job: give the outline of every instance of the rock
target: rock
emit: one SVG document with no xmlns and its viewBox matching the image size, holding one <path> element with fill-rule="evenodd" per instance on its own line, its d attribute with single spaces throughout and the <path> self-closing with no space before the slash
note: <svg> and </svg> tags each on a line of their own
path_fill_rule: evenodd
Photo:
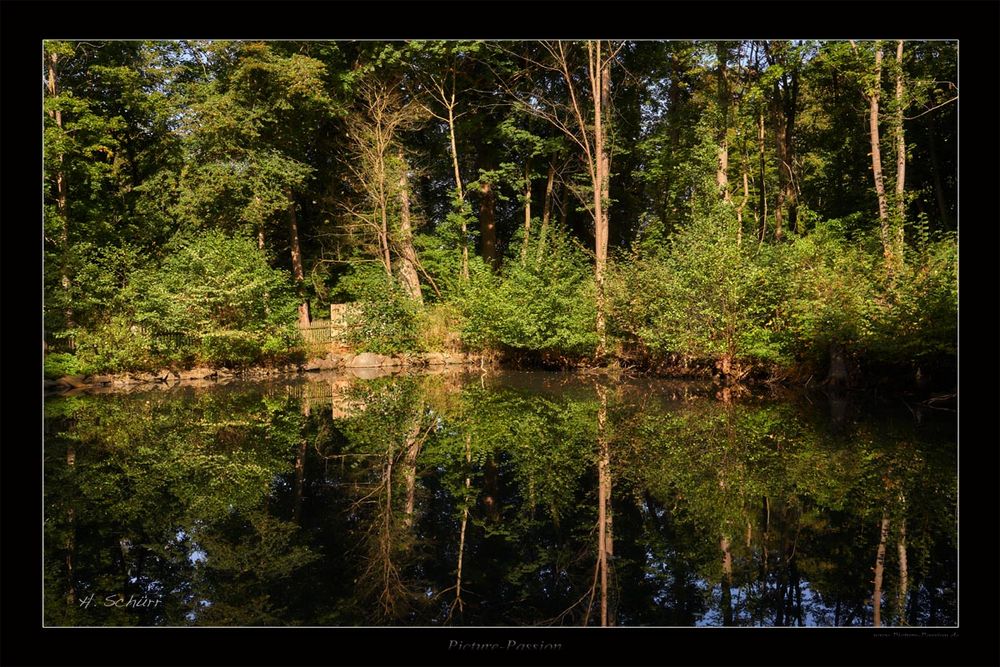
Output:
<svg viewBox="0 0 1000 667">
<path fill-rule="evenodd" d="M 425 355 L 424 359 L 428 365 L 443 365 L 447 363 L 446 356 L 445 354 L 437 352 L 433 352 Z"/>
<path fill-rule="evenodd" d="M 76 389 L 88 386 L 89 383 L 85 381 L 85 376 L 79 375 L 72 375 L 70 376 L 64 376 L 58 379 L 56 382 L 64 386 Z"/>
<path fill-rule="evenodd" d="M 49 380 L 44 380 L 43 385 L 44 389 L 49 390 L 59 390 L 64 388 L 68 385 L 64 385 L 57 381 Z"/>
<path fill-rule="evenodd" d="M 303 370 L 307 372 L 313 372 L 323 370 L 328 370 L 334 367 L 334 364 L 327 359 L 323 358 L 315 358 L 307 361 L 303 366 Z"/>
<path fill-rule="evenodd" d="M 350 354 L 336 353 L 330 353 L 325 358 L 331 363 L 333 368 L 338 368 L 343 366 L 352 358 Z"/>
<path fill-rule="evenodd" d="M 352 368 L 376 368 L 382 365 L 385 359 L 383 356 L 371 353 L 363 353 L 356 356 L 347 363 L 347 367 Z"/>
<path fill-rule="evenodd" d="M 404 365 L 403 360 L 397 357 L 389 357 L 383 359 L 381 366 L 386 367 L 396 367 Z"/>
<path fill-rule="evenodd" d="M 387 369 L 376 367 L 359 367 L 350 369 L 351 375 L 359 379 L 368 380 L 374 379 L 379 377 L 383 377 L 389 374 L 389 370 Z"/>
<path fill-rule="evenodd" d="M 467 355 L 459 353 L 453 353 L 444 355 L 445 363 L 450 365 L 463 364 L 468 362 Z"/>
<path fill-rule="evenodd" d="M 230 378 L 235 377 L 236 373 L 234 370 L 226 368 L 219 368 L 215 370 L 219 378 L 223 378 L 221 377 Z"/>
<path fill-rule="evenodd" d="M 213 369 L 202 367 L 197 367 L 192 369 L 181 371 L 179 375 L 180 379 L 185 380 L 193 380 L 211 377 L 216 375 L 216 373 Z"/>
<path fill-rule="evenodd" d="M 114 381 L 114 377 L 110 375 L 93 375 L 90 379 L 93 384 L 100 385 L 109 385 Z"/>
</svg>

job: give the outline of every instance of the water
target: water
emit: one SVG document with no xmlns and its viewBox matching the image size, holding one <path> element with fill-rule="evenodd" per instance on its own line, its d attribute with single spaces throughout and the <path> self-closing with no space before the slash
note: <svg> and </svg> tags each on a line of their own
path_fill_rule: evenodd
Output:
<svg viewBox="0 0 1000 667">
<path fill-rule="evenodd" d="M 708 385 L 648 380 L 612 380 L 546 372 L 351 378 L 319 375 L 288 382 L 56 397 L 46 400 L 45 481 L 45 620 L 47 625 L 418 625 L 603 625 L 691 626 L 714 625 L 873 625 L 876 580 L 881 569 L 879 616 L 882 625 L 943 626 L 956 625 L 956 427 L 954 413 L 911 406 L 802 393 L 721 396 Z"/>
</svg>

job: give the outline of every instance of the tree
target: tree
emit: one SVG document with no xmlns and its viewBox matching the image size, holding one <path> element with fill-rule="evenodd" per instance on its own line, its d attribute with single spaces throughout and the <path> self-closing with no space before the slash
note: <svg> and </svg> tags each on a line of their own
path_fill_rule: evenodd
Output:
<svg viewBox="0 0 1000 667">
<path fill-rule="evenodd" d="M 521 108 L 551 123 L 582 151 L 582 156 L 590 181 L 591 201 L 588 207 L 594 224 L 595 267 L 598 347 L 596 356 L 604 357 L 607 347 L 604 281 L 608 249 L 608 222 L 610 171 L 610 156 L 609 135 L 611 104 L 611 66 L 621 48 L 621 44 L 599 41 L 581 43 L 556 41 L 539 43 L 547 58 L 545 63 L 526 58 L 530 64 L 540 69 L 553 71 L 562 76 L 564 99 L 557 99 L 543 91 L 536 90 L 515 97 Z M 585 48 L 586 61 L 580 60 Z"/>
<path fill-rule="evenodd" d="M 399 257 L 401 282 L 412 299 L 422 301 L 416 270 L 419 264 L 413 244 L 408 171 L 398 134 L 414 127 L 421 119 L 420 108 L 410 100 L 404 100 L 397 87 L 377 80 L 368 80 L 359 85 L 359 108 L 347 120 L 352 158 L 347 165 L 352 175 L 356 200 L 344 203 L 346 213 L 362 244 L 368 238 L 376 245 L 367 252 L 375 255 L 389 278 L 393 276 L 393 256 Z"/>
</svg>

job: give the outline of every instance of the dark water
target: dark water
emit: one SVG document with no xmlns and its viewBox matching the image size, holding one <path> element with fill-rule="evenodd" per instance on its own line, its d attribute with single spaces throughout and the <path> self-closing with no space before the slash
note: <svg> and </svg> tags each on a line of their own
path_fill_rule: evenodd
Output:
<svg viewBox="0 0 1000 667">
<path fill-rule="evenodd" d="M 717 396 L 711 387 L 646 380 L 613 381 L 540 373 L 456 375 L 355 379 L 324 377 L 294 382 L 50 398 L 46 403 L 45 480 L 45 617 L 47 625 L 765 625 L 873 625 L 875 584 L 881 570 L 879 615 L 882 625 L 943 626 L 956 625 L 956 427 L 953 413 L 823 395 Z"/>
</svg>

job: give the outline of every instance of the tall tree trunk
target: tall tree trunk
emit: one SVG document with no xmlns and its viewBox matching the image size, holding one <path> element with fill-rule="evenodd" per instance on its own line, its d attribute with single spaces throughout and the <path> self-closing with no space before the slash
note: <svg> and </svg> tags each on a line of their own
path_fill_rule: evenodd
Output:
<svg viewBox="0 0 1000 667">
<path fill-rule="evenodd" d="M 787 184 L 788 178 L 785 163 L 787 150 L 786 143 L 786 119 L 780 104 L 780 98 L 781 94 L 777 82 L 774 83 L 774 99 L 772 103 L 773 115 L 776 123 L 775 134 L 776 148 L 775 159 L 778 176 L 778 185 L 777 198 L 774 215 L 775 219 L 775 239 L 780 240 L 783 236 L 784 209 L 787 195 Z"/>
<path fill-rule="evenodd" d="M 897 264 L 897 269 L 902 267 L 904 259 L 905 192 L 906 148 L 904 130 L 904 117 L 903 40 L 898 40 L 896 54 L 895 120 L 894 124 L 896 151 L 895 210 L 894 231 L 894 254 Z"/>
<path fill-rule="evenodd" d="M 460 174 L 454 120 L 454 110 L 455 98 L 453 93 L 451 97 L 451 104 L 447 105 L 449 134 L 455 181 L 456 193 L 460 203 L 464 208 L 465 196 Z M 461 218 L 461 232 L 462 236 L 461 249 L 461 280 L 468 280 L 469 276 L 468 267 L 468 232 L 463 209 L 463 214 Z"/>
<path fill-rule="evenodd" d="M 727 63 L 729 55 L 728 50 L 720 41 L 717 45 L 718 68 L 717 73 L 718 97 L 717 101 L 720 112 L 720 122 L 717 139 L 718 146 L 717 185 L 724 201 L 729 202 L 731 198 L 728 182 L 728 165 L 729 161 L 728 140 L 729 110 L 729 94 L 727 74 Z"/>
<path fill-rule="evenodd" d="M 408 166 L 405 161 L 402 149 L 397 152 L 401 167 L 399 185 L 399 193 L 401 209 L 400 218 L 400 230 L 399 241 L 401 253 L 400 272 L 400 280 L 403 287 L 410 298 L 419 303 L 423 303 L 417 268 L 418 261 L 413 243 L 409 193 Z"/>
<path fill-rule="evenodd" d="M 602 44 L 599 40 L 594 46 L 592 53 L 593 67 L 598 82 L 593 91 L 596 174 L 594 186 L 595 231 L 595 278 L 597 290 L 597 319 L 596 326 L 598 338 L 597 357 L 603 357 L 607 348 L 604 285 L 609 233 L 608 206 L 609 202 L 610 162 L 607 143 L 608 133 L 604 116 L 606 112 L 610 112 L 610 93 L 611 87 L 610 58 L 602 61 Z"/>
<path fill-rule="evenodd" d="M 880 147 L 879 118 L 879 103 L 881 83 L 881 74 L 883 53 L 881 44 L 877 44 L 875 55 L 875 83 L 868 95 L 869 105 L 869 123 L 871 152 L 873 175 L 878 203 L 881 239 L 885 261 L 890 271 L 894 268 L 895 264 L 893 249 L 893 241 L 890 229 L 887 198 L 884 183 Z"/>
<path fill-rule="evenodd" d="M 64 167 L 64 155 L 60 153 L 54 157 L 57 164 L 56 174 L 56 196 L 57 210 L 60 220 L 60 285 L 66 294 L 67 304 L 64 313 L 66 327 L 74 327 L 74 315 L 69 294 L 72 285 L 69 275 L 69 225 L 67 183 Z M 56 97 L 59 93 L 57 76 L 58 60 L 58 53 L 48 53 L 48 74 L 47 89 L 50 97 Z M 56 108 L 48 113 L 61 131 L 63 127 L 61 110 Z"/>
<path fill-rule="evenodd" d="M 480 182 L 480 213 L 479 217 L 481 246 L 481 255 L 484 261 L 494 270 L 499 269 L 499 259 L 496 246 L 497 240 L 495 225 L 495 194 L 493 190 L 493 184 L 484 176 Z M 485 155 L 484 160 L 484 168 L 491 171 L 494 167 L 492 155 Z"/>
<path fill-rule="evenodd" d="M 766 235 L 767 220 L 766 187 L 765 189 L 766 179 L 765 133 L 764 111 L 762 107 L 758 115 L 758 144 L 759 172 L 760 182 L 758 196 L 758 211 L 760 215 L 761 228 L 760 233 L 760 238 L 762 243 Z"/>
<path fill-rule="evenodd" d="M 555 171 L 555 166 L 553 162 L 549 162 L 548 173 L 543 206 L 542 219 L 540 227 L 538 245 L 536 255 L 536 263 L 540 263 L 544 252 L 544 246 L 552 208 L 553 190 Z"/>
<path fill-rule="evenodd" d="M 304 328 L 309 326 L 311 319 L 308 299 L 305 298 L 304 273 L 298 231 L 298 225 L 295 202 L 291 189 L 286 189 L 286 195 L 289 201 L 288 209 L 290 230 L 290 244 L 293 273 L 300 302 L 298 309 L 299 315 L 299 326 Z"/>
<path fill-rule="evenodd" d="M 527 254 L 529 245 L 531 222 L 531 189 L 530 166 L 530 159 L 526 159 L 524 171 L 525 188 L 524 193 L 525 198 L 524 211 L 524 235 L 521 256 L 522 267 L 526 262 Z"/>
<path fill-rule="evenodd" d="M 885 556 L 889 525 L 889 519 L 887 513 L 883 512 L 880 527 L 880 540 L 877 551 L 876 563 L 874 571 L 873 622 L 873 627 L 881 627 L 881 606 L 882 588 Z"/>
<path fill-rule="evenodd" d="M 788 208 L 788 227 L 801 234 L 805 230 L 800 226 L 797 211 L 797 193 L 795 185 L 794 168 L 795 159 L 794 150 L 794 136 L 799 82 L 798 71 L 797 67 L 792 69 L 784 94 L 784 131 L 785 129 L 783 168 L 786 175 L 785 183 L 785 201 Z"/>
</svg>

